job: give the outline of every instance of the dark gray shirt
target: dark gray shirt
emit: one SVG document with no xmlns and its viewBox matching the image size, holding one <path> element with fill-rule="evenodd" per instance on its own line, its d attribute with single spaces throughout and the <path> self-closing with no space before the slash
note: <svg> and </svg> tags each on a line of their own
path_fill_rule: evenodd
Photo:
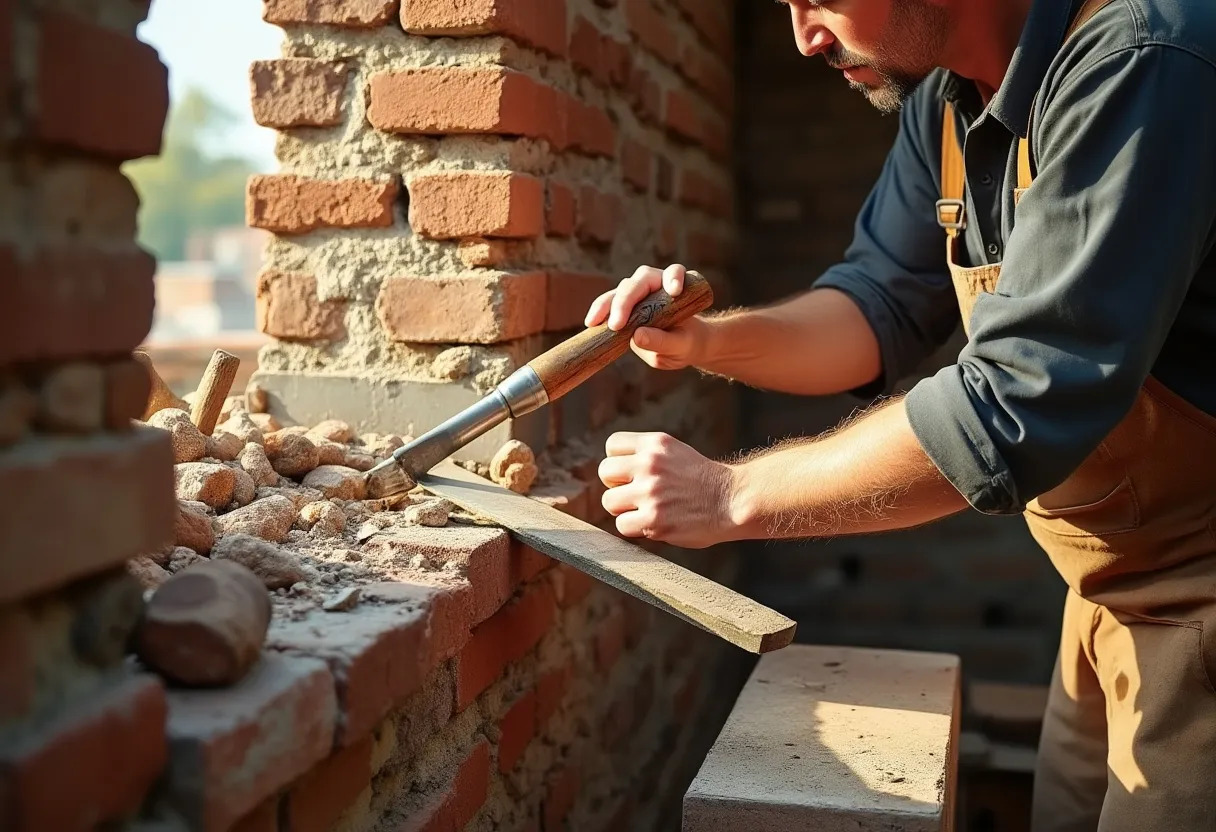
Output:
<svg viewBox="0 0 1216 832">
<path fill-rule="evenodd" d="M 912 428 L 931 459 L 977 510 L 1008 514 L 1065 480 L 1128 411 L 1149 374 L 1202 410 L 1216 414 L 1216 62 L 1216 0 L 1113 0 L 1060 49 L 1076 5 L 1068 0 L 1035 0 L 1004 83 L 985 109 L 972 82 L 941 71 L 927 79 L 903 108 L 897 141 L 857 220 L 854 240 L 843 261 L 814 284 L 847 292 L 858 304 L 879 337 L 884 377 L 866 393 L 886 390 L 951 335 L 960 317 L 945 262 L 945 240 L 933 206 L 939 197 L 943 100 L 955 101 L 960 136 L 965 135 L 968 222 L 963 246 L 968 265 L 1004 262 L 996 292 L 979 297 L 970 321 L 970 339 L 954 364 L 915 385 L 905 401 Z M 1030 127 L 1035 182 L 1014 209 L 1018 140 Z"/>
</svg>

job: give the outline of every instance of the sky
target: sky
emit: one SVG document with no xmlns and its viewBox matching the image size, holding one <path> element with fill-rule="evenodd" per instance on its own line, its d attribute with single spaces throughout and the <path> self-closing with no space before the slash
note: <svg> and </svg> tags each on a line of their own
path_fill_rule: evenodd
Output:
<svg viewBox="0 0 1216 832">
<path fill-rule="evenodd" d="M 168 66 L 171 98 L 175 101 L 189 86 L 200 88 L 234 114 L 237 120 L 232 129 L 216 139 L 211 149 L 218 154 L 245 156 L 265 172 L 275 167 L 273 152 L 274 132 L 254 123 L 250 110 L 248 71 L 251 61 L 279 56 L 282 30 L 261 20 L 262 3 L 256 0 L 153 0 L 148 19 L 138 28 L 138 36 L 157 50 L 163 62 Z"/>
</svg>

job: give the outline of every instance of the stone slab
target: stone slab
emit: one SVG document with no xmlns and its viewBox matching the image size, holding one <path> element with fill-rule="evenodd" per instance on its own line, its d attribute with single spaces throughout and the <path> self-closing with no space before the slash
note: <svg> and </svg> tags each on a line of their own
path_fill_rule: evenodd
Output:
<svg viewBox="0 0 1216 832">
<path fill-rule="evenodd" d="M 958 658 L 942 654 L 801 645 L 794 645 L 761 658 L 684 800 L 683 832 L 723 832 L 742 829 L 780 829 L 786 832 L 926 832 L 952 829 L 959 727 L 960 673 Z"/>
<path fill-rule="evenodd" d="M 342 419 L 358 431 L 419 436 L 484 397 L 465 383 L 380 380 L 347 376 L 265 372 L 258 371 L 251 380 L 267 391 L 270 413 L 284 425 L 314 425 L 326 419 Z M 495 452 L 509 439 L 520 439 L 539 453 L 548 445 L 550 408 L 545 407 L 523 418 L 499 426 L 463 448 L 460 458 L 489 462 Z"/>
</svg>

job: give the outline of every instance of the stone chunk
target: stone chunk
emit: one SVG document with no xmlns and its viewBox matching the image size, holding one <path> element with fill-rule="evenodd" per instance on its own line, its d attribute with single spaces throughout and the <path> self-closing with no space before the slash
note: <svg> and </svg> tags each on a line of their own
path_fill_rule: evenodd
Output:
<svg viewBox="0 0 1216 832">
<path fill-rule="evenodd" d="M 169 572 L 150 558 L 146 556 L 138 556 L 128 561 L 127 566 L 128 571 L 140 584 L 145 589 L 156 589 L 167 581 L 171 576 Z"/>
<path fill-rule="evenodd" d="M 215 463 L 192 462 L 175 465 L 176 491 L 178 499 L 200 501 L 216 509 L 226 507 L 232 501 L 237 478 L 233 471 L 221 464 Z"/>
<path fill-rule="evenodd" d="M 517 493 L 527 494 L 538 474 L 534 453 L 528 445 L 518 440 L 510 440 L 501 447 L 491 460 L 489 474 L 494 481 Z"/>
<path fill-rule="evenodd" d="M 213 560 L 231 559 L 247 567 L 257 575 L 268 589 L 284 588 L 306 579 L 306 573 L 295 555 L 269 542 L 247 534 L 235 533 L 223 537 L 216 543 L 211 556 Z"/>
<path fill-rule="evenodd" d="M 211 517 L 190 507 L 182 501 L 179 501 L 179 509 L 175 525 L 175 544 L 179 547 L 186 547 L 198 553 L 205 554 L 209 553 L 214 543 L 215 538 Z"/>
<path fill-rule="evenodd" d="M 318 489 L 327 499 L 360 500 L 366 496 L 366 487 L 364 478 L 360 472 L 343 466 L 333 465 L 323 465 L 308 473 L 303 480 L 303 486 Z"/>
<path fill-rule="evenodd" d="M 339 443 L 350 443 L 355 437 L 354 431 L 349 424 L 340 420 L 332 419 L 321 422 L 312 428 L 308 433 Z"/>
<path fill-rule="evenodd" d="M 207 453 L 208 440 L 191 421 L 189 415 L 184 411 L 172 408 L 165 408 L 152 415 L 148 420 L 149 425 L 167 431 L 171 437 L 175 463 L 196 462 Z"/>
<path fill-rule="evenodd" d="M 348 450 L 345 455 L 342 463 L 347 467 L 363 472 L 369 471 L 375 466 L 376 462 L 372 455 L 356 450 Z"/>
<path fill-rule="evenodd" d="M 317 467 L 319 460 L 319 454 L 315 445 L 304 436 L 293 433 L 276 432 L 265 435 L 265 450 L 274 470 L 282 476 L 296 478 L 302 477 Z"/>
<path fill-rule="evenodd" d="M 316 535 L 326 537 L 333 537 L 339 535 L 344 529 L 346 520 L 344 512 L 336 505 L 328 501 L 318 501 L 303 506 L 299 511 L 295 526 L 306 531 L 311 531 Z"/>
<path fill-rule="evenodd" d="M 318 462 L 320 466 L 331 465 L 344 465 L 347 449 L 345 445 L 320 437 L 307 436 L 316 445 L 318 452 Z"/>
<path fill-rule="evenodd" d="M 103 369 L 100 365 L 78 362 L 70 362 L 55 367 L 42 379 L 37 412 L 37 425 L 48 432 L 89 433 L 99 431 L 104 424 L 105 410 L 105 382 Z"/>
<path fill-rule="evenodd" d="M 184 547 L 176 547 L 171 555 L 168 567 L 168 571 L 174 574 L 199 563 L 209 562 L 208 559 L 203 557 L 191 549 Z"/>
<path fill-rule="evenodd" d="M 959 661 L 955 656 L 899 651 L 794 645 L 762 656 L 684 800 L 683 832 L 722 832 L 740 829 L 822 830 L 891 829 L 924 832 L 946 828 L 955 797 L 958 727 Z"/>
<path fill-rule="evenodd" d="M 257 425 L 264 435 L 278 431 L 283 428 L 282 424 L 271 414 L 262 412 L 251 412 L 249 416 L 253 423 Z"/>
<path fill-rule="evenodd" d="M 206 455 L 222 461 L 234 461 L 244 446 L 244 442 L 234 434 L 217 429 L 212 436 L 206 438 Z"/>
<path fill-rule="evenodd" d="M 216 522 L 222 535 L 238 534 L 251 535 L 276 543 L 284 541 L 296 516 L 296 508 L 292 501 L 283 496 L 272 496 L 254 501 L 245 507 L 219 517 Z"/>
<path fill-rule="evenodd" d="M 406 524 L 433 527 L 441 527 L 446 526 L 451 512 L 454 508 L 451 502 L 445 499 L 425 499 L 407 507 L 401 513 L 403 520 Z"/>
<path fill-rule="evenodd" d="M 245 444 L 254 443 L 260 445 L 264 444 L 264 436 L 262 431 L 252 419 L 249 413 L 243 410 L 234 410 L 231 417 L 216 429 L 236 435 Z"/>
<path fill-rule="evenodd" d="M 279 479 L 278 475 L 272 466 L 262 446 L 255 443 L 249 443 L 238 453 L 237 460 L 241 466 L 253 479 L 257 486 L 277 486 Z"/>
<path fill-rule="evenodd" d="M 254 499 L 256 495 L 257 485 L 251 476 L 236 464 L 230 462 L 229 466 L 236 478 L 234 489 L 232 505 L 239 507 L 248 506 Z"/>
</svg>

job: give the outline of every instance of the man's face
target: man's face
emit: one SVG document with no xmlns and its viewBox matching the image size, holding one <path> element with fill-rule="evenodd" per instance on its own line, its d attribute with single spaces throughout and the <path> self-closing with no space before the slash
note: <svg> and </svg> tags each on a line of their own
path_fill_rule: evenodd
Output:
<svg viewBox="0 0 1216 832">
<path fill-rule="evenodd" d="M 949 18 L 944 7 L 934 0 L 777 0 L 789 6 L 798 49 L 806 56 L 822 54 L 831 67 L 842 70 L 850 86 L 863 93 L 876 108 L 887 113 L 897 112 L 904 101 L 924 78 L 938 66 L 949 31 Z"/>
</svg>

